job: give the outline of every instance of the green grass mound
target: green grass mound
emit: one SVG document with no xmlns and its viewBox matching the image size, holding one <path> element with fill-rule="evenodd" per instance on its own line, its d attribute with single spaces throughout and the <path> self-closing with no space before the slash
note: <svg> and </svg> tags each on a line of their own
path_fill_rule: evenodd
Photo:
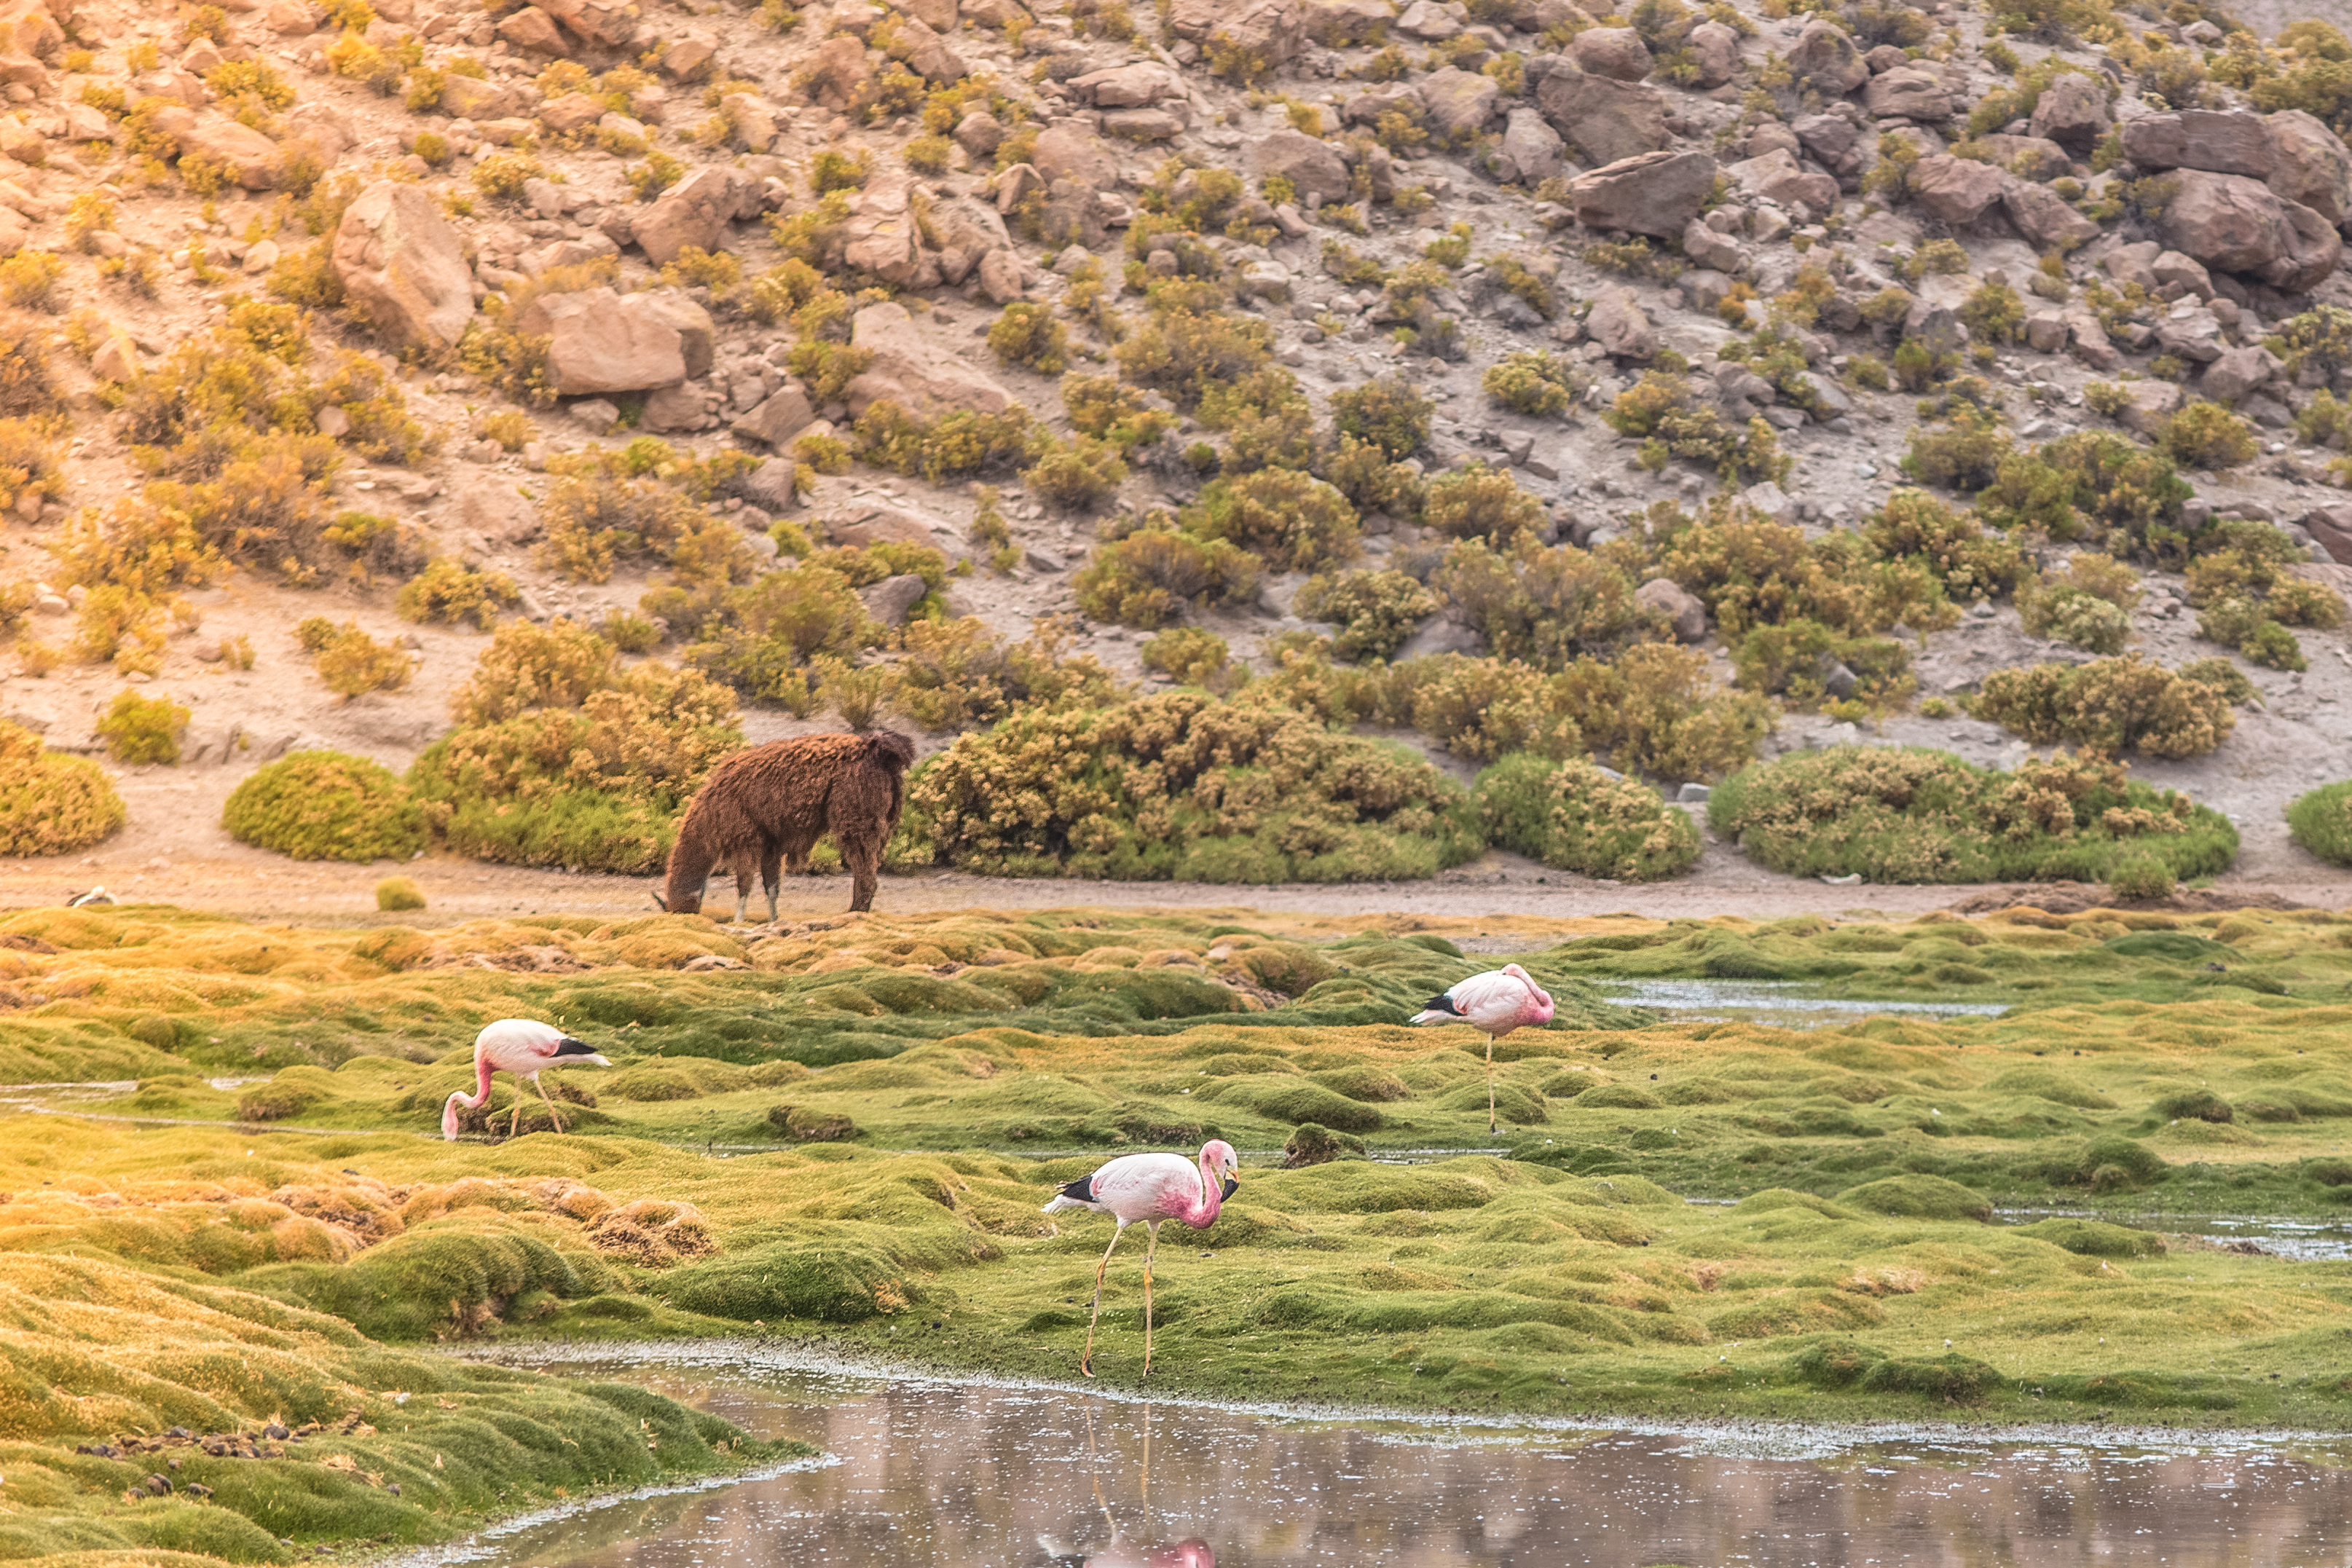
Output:
<svg viewBox="0 0 2352 1568">
<path fill-rule="evenodd" d="M 124 824 L 127 810 L 103 769 L 91 760 L 47 752 L 37 736 L 18 725 L 0 721 L 0 853 L 23 856 L 58 854 L 86 848 L 105 839 Z"/>
<path fill-rule="evenodd" d="M 367 759 L 326 749 L 293 753 L 256 771 L 233 790 L 224 809 L 223 826 L 236 841 L 302 860 L 365 861 L 410 858 L 425 845 L 423 816 L 408 789 L 388 768 Z"/>
<path fill-rule="evenodd" d="M 1892 1217 L 1990 1222 L 1993 1205 L 1981 1194 L 1941 1176 L 1908 1175 L 1863 1184 L 1837 1194 L 1838 1204 L 1849 1208 Z"/>
<path fill-rule="evenodd" d="M 2305 850 L 2336 865 L 2352 866 L 2352 780 L 2324 786 L 2300 796 L 2285 809 L 2293 840 Z"/>
<path fill-rule="evenodd" d="M 1587 760 L 1558 762 L 1523 752 L 1504 758 L 1479 774 L 1473 794 L 1488 840 L 1552 867 L 1589 876 L 1625 882 L 1651 882 L 1671 877 L 1687 869 L 1700 855 L 1700 835 L 1689 814 L 1666 803 L 1657 791 L 1629 779 L 1612 778 Z"/>
<path fill-rule="evenodd" d="M 1398 746 L 1334 732 L 1297 711 L 1179 691 L 1104 708 L 1068 705 L 1020 710 L 990 732 L 964 735 L 912 775 L 901 850 L 915 859 L 982 873 L 1232 883 L 1344 882 L 1423 878 L 1475 856 L 1482 843 L 1465 793 L 1425 760 Z"/>
<path fill-rule="evenodd" d="M 2163 1256 L 2168 1250 L 2161 1237 L 2147 1231 L 2099 1221 L 2071 1218 L 2053 1218 L 2016 1228 L 2018 1234 L 2034 1237 L 2080 1256 L 2105 1258 L 2132 1258 Z"/>
<path fill-rule="evenodd" d="M 2225 870 L 2236 854 L 2239 836 L 2224 816 L 2181 795 L 2126 779 L 2122 765 L 2086 756 L 2029 761 L 2013 773 L 1979 768 L 1948 753 L 1922 748 L 1843 747 L 1792 756 L 1745 768 L 1714 789 L 1709 804 L 1710 822 L 1756 862 L 1776 871 L 1802 875 L 1860 875 L 1871 883 L 1916 883 L 2075 880 L 2102 883 L 2124 858 L 2149 857 L 2180 879 Z"/>
</svg>

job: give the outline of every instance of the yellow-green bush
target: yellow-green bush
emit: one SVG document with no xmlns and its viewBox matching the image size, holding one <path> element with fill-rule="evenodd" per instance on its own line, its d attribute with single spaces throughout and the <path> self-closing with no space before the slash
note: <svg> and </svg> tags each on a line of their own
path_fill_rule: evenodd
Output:
<svg viewBox="0 0 2352 1568">
<path fill-rule="evenodd" d="M 1687 813 L 1665 803 L 1657 791 L 1633 780 L 1611 777 L 1588 761 L 1516 754 L 1503 758 L 1479 774 L 1474 795 L 1488 841 L 1554 867 L 1593 877 L 1625 882 L 1652 882 L 1679 874 L 1697 860 L 1702 846 L 1698 831 Z"/>
<path fill-rule="evenodd" d="M 1434 404 L 1400 378 L 1381 378 L 1333 392 L 1329 399 L 1336 434 L 1369 443 L 1393 462 L 1412 457 L 1427 442 Z"/>
<path fill-rule="evenodd" d="M 347 701 L 367 692 L 397 690 L 406 685 L 415 669 L 415 660 L 404 647 L 377 642 L 353 622 L 345 622 L 313 650 L 316 668 L 326 686 Z"/>
<path fill-rule="evenodd" d="M 1223 694 L 1247 681 L 1247 672 L 1230 664 L 1230 648 L 1223 637 L 1200 628 L 1178 628 L 1163 632 L 1141 643 L 1138 652 L 1143 667 L 1168 674 L 1179 685 L 1198 686 Z"/>
<path fill-rule="evenodd" d="M 1067 331 L 1046 306 L 1016 301 L 1007 305 L 986 336 L 989 349 L 1000 361 L 1044 374 L 1059 376 L 1066 367 L 1068 352 Z"/>
<path fill-rule="evenodd" d="M 16 856 L 59 854 L 83 849 L 99 842 L 121 827 L 127 817 L 126 808 L 102 768 L 91 760 L 46 751 L 38 736 L 16 724 L 0 721 L 0 852 Z"/>
<path fill-rule="evenodd" d="M 2226 696 L 2214 686 L 2131 655 L 2075 666 L 2049 664 L 1994 671 L 1985 678 L 1972 711 L 2039 744 L 2063 743 L 2114 753 L 2135 749 L 2167 759 L 2200 756 L 2215 749 L 2234 727 L 2234 717 Z"/>
<path fill-rule="evenodd" d="M 1567 409 L 1579 389 L 1570 362 L 1541 350 L 1511 352 L 1484 373 L 1481 389 L 1491 402 L 1518 413 L 1529 415 L 1559 414 Z"/>
<path fill-rule="evenodd" d="M 508 574 L 480 568 L 449 556 L 430 560 L 423 572 L 402 587 L 394 603 L 401 619 L 419 622 L 438 622 L 455 623 L 469 621 L 487 631 L 499 610 L 511 608 L 520 602 L 520 591 Z"/>
<path fill-rule="evenodd" d="M 1359 526 L 1355 510 L 1335 487 L 1307 474 L 1286 468 L 1269 468 L 1213 481 L 1183 515 L 1184 527 L 1204 538 L 1226 540 L 1255 554 L 1277 570 L 1309 570 L 1350 559 L 1358 551 Z"/>
<path fill-rule="evenodd" d="M 290 754 L 255 771 L 230 794 L 223 813 L 223 827 L 239 841 L 303 860 L 369 861 L 383 858 L 407 859 L 425 846 L 423 816 L 408 789 L 388 769 L 372 760 L 330 750 L 306 750 Z"/>
<path fill-rule="evenodd" d="M 2139 577 L 2126 564 L 2096 553 L 2080 552 L 2072 558 L 2063 572 L 2041 576 L 2018 594 L 2018 605 L 2024 628 L 2031 635 L 2053 639 L 2104 654 L 2121 653 L 2131 632 L 2131 614 L 2140 597 Z"/>
<path fill-rule="evenodd" d="M 1542 503 L 1520 486 L 1507 469 L 1490 465 L 1481 460 L 1450 470 L 1427 483 L 1423 500 L 1423 521 L 1428 527 L 1452 538 L 1485 540 L 1498 547 L 1509 547 L 1524 537 L 1541 531 L 1546 520 Z"/>
<path fill-rule="evenodd" d="M 1294 613 L 1310 621 L 1337 622 L 1340 629 L 1333 640 L 1334 652 L 1343 660 L 1391 659 L 1422 622 L 1438 609 L 1437 597 L 1409 574 L 1391 569 L 1318 574 L 1304 584 L 1293 602 Z"/>
<path fill-rule="evenodd" d="M 181 756 L 181 741 L 190 716 L 190 710 L 164 697 L 145 698 L 127 689 L 117 695 L 95 727 L 98 737 L 105 742 L 110 755 L 119 762 L 175 764 Z"/>
<path fill-rule="evenodd" d="M 1798 754 L 1744 769 L 1714 789 L 1708 804 L 1711 824 L 1759 864 L 1797 875 L 1849 875 L 1884 883 L 1963 883 L 2012 880 L 2105 880 L 2110 869 L 2127 858 L 2152 857 L 2180 877 L 2218 873 L 2234 859 L 2239 837 L 2225 817 L 2180 795 L 2126 779 L 2123 765 L 2091 754 L 2030 760 L 2011 774 L 1976 767 L 1948 753 L 1915 747 L 1843 747 Z"/>
<path fill-rule="evenodd" d="M 1184 691 L 1108 707 L 1062 706 L 1021 709 L 986 735 L 965 735 L 919 769 L 909 780 L 910 831 L 943 863 L 992 874 L 1220 882 L 1339 882 L 1424 877 L 1474 856 L 1480 841 L 1461 789 L 1405 749 L 1331 732 L 1298 712 Z"/>
<path fill-rule="evenodd" d="M 427 901 L 418 885 L 413 879 L 404 876 L 383 878 L 376 885 L 374 892 L 377 907 L 381 912 L 402 912 L 427 908 Z"/>
<path fill-rule="evenodd" d="M 635 874 L 653 871 L 665 862 L 683 805 L 713 765 L 743 743 L 729 693 L 698 674 L 646 663 L 623 672 L 610 643 L 566 622 L 544 629 L 513 622 L 500 630 L 452 707 L 460 727 L 422 754 L 407 778 L 429 829 L 454 852 L 476 859 L 530 865 L 576 865 Z"/>
<path fill-rule="evenodd" d="M 1657 633 L 1656 621 L 1635 602 L 1633 583 L 1614 561 L 1572 546 L 1541 547 L 1523 535 L 1515 548 L 1498 552 L 1477 538 L 1451 549 L 1431 583 L 1482 634 L 1496 655 L 1556 670 L 1580 655 L 1610 653 L 1631 639 Z"/>
<path fill-rule="evenodd" d="M 1188 608 L 1195 611 L 1220 603 L 1245 601 L 1255 595 L 1263 563 L 1254 555 L 1223 539 L 1204 539 L 1171 527 L 1154 525 L 1100 546 L 1073 581 L 1079 607 L 1089 616 L 1145 630 L 1157 629 L 1181 617 Z"/>
</svg>

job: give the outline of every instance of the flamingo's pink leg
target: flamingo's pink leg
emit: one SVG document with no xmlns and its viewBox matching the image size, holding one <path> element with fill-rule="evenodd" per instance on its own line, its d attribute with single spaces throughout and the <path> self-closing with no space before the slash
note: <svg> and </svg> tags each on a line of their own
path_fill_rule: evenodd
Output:
<svg viewBox="0 0 2352 1568">
<path fill-rule="evenodd" d="M 1084 1375 L 1093 1378 L 1090 1364 L 1097 1326 L 1099 1316 L 1101 1292 L 1108 1259 L 1123 1236 L 1126 1221 L 1121 1220 L 1115 1230 L 1113 1239 L 1098 1264 L 1093 1307 L 1086 1349 L 1082 1356 L 1081 1370 Z"/>
</svg>

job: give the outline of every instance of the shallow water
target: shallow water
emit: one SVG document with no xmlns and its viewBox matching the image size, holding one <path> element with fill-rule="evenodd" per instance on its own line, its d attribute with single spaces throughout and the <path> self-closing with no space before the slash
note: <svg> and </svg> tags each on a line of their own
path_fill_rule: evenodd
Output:
<svg viewBox="0 0 2352 1568">
<path fill-rule="evenodd" d="M 1737 1021 L 1794 1027 L 1881 1015 L 1945 1019 L 1998 1016 L 2009 1010 L 2011 1005 L 1951 1001 L 1870 1001 L 1808 996 L 1802 983 L 1700 979 L 1612 979 L 1594 977 L 1591 983 L 1610 1002 L 1651 1009 L 1669 1022 Z"/>
<path fill-rule="evenodd" d="M 1680 1563 L 1754 1565 L 2230 1563 L 2242 1568 L 2309 1568 L 2352 1560 L 2352 1457 L 2272 1437 L 2107 1440 L 2084 1431 L 2047 1432 L 1989 1442 L 1918 1427 L 1862 1431 L 1749 1424 L 1681 1433 L 1398 1417 L 1343 1422 L 1176 1403 L 1144 1403 L 1070 1389 L 876 1376 L 746 1347 L 682 1346 L 540 1364 L 549 1370 L 642 1382 L 715 1411 L 761 1435 L 818 1443 L 829 1458 L 729 1487 L 635 1499 L 517 1525 L 406 1563 L 672 1568 L 751 1562 L 860 1568 L 1234 1567 L 1275 1563 L 1471 1563 L 1500 1568 Z"/>
</svg>

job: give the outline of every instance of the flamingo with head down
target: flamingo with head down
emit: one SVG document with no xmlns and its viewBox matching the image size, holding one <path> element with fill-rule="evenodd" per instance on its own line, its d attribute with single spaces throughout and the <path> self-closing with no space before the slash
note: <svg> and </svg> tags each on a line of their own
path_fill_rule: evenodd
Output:
<svg viewBox="0 0 2352 1568">
<path fill-rule="evenodd" d="M 490 1099 L 492 1072 L 504 1071 L 532 1083 L 547 1105 L 556 1132 L 562 1131 L 560 1117 L 540 1077 L 541 1071 L 558 1064 L 612 1065 L 594 1048 L 552 1026 L 534 1020 L 509 1019 L 492 1022 L 481 1030 L 474 1046 L 478 1090 L 470 1098 L 463 1091 L 454 1092 L 446 1102 L 441 1124 L 445 1139 L 455 1140 L 460 1136 L 459 1108 L 480 1109 Z M 520 1082 L 517 1082 L 510 1138 L 518 1133 L 524 1103 Z"/>
<path fill-rule="evenodd" d="M 1092 1316 L 1080 1371 L 1091 1378 L 1091 1350 L 1098 1322 L 1104 1272 L 1128 1225 L 1144 1223 L 1150 1238 L 1143 1268 L 1146 1343 L 1143 1375 L 1148 1376 L 1152 1354 L 1152 1264 L 1159 1226 L 1171 1219 L 1195 1229 L 1205 1229 L 1216 1220 L 1223 1202 L 1238 1189 L 1236 1151 L 1225 1141 L 1213 1139 L 1204 1145 L 1195 1160 L 1167 1153 L 1136 1154 L 1111 1160 L 1088 1176 L 1066 1186 L 1041 1210 L 1048 1214 L 1084 1209 L 1112 1216 L 1118 1223 L 1098 1266 Z"/>
<path fill-rule="evenodd" d="M 1410 1021 L 1417 1025 L 1465 1022 L 1487 1034 L 1486 1062 L 1491 1134 L 1499 1130 L 1495 1103 L 1493 1042 L 1520 1027 L 1537 1027 L 1549 1022 L 1556 1013 L 1553 1000 L 1519 965 L 1510 964 L 1502 969 L 1471 976 L 1429 1001 Z"/>
</svg>

